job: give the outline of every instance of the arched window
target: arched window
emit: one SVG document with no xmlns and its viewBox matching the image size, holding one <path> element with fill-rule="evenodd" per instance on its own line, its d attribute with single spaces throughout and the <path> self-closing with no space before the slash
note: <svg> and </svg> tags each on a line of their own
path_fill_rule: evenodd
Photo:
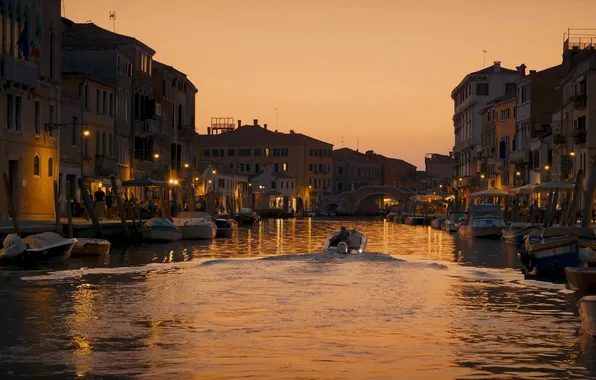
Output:
<svg viewBox="0 0 596 380">
<path fill-rule="evenodd" d="M 40 174 L 40 157 L 37 153 L 34 158 L 34 165 L 33 169 L 34 173 L 33 172 L 34 176 L 39 176 Z"/>
<path fill-rule="evenodd" d="M 102 155 L 105 156 L 106 154 L 106 134 L 104 131 L 102 134 Z"/>
<path fill-rule="evenodd" d="M 96 148 L 95 155 L 100 155 L 101 153 L 101 145 L 100 147 L 101 141 L 101 133 L 98 132 L 96 135 Z"/>
<path fill-rule="evenodd" d="M 108 150 L 110 158 L 112 155 L 113 157 L 113 137 L 111 133 L 109 135 L 109 150 Z"/>
<path fill-rule="evenodd" d="M 48 177 L 53 177 L 53 171 L 54 161 L 52 157 L 50 157 L 48 161 Z"/>
</svg>

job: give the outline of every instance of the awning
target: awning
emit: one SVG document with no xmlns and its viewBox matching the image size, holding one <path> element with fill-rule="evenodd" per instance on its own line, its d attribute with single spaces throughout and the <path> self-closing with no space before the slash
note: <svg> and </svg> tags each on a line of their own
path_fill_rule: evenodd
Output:
<svg viewBox="0 0 596 380">
<path fill-rule="evenodd" d="M 548 191 L 557 189 L 562 190 L 570 190 L 575 188 L 575 185 L 561 182 L 547 182 L 549 183 L 545 183 L 539 184 L 534 186 L 533 190 L 536 192 L 543 191 Z"/>
<path fill-rule="evenodd" d="M 139 178 L 141 179 L 136 179 L 122 182 L 122 186 L 127 187 L 165 187 L 169 184 L 163 181 L 154 180 L 150 178 Z"/>
<path fill-rule="evenodd" d="M 508 192 L 494 188 L 490 188 L 492 189 L 483 190 L 475 192 L 470 194 L 470 197 L 480 197 L 484 196 L 493 197 L 500 197 L 507 196 Z"/>
<path fill-rule="evenodd" d="M 107 187 L 111 187 L 112 185 L 110 178 L 101 177 L 95 176 L 85 176 L 85 181 L 93 181 L 101 183 L 102 185 Z M 122 184 L 120 180 L 116 178 L 116 182 L 118 186 L 122 186 Z"/>
<path fill-rule="evenodd" d="M 531 193 L 534 186 L 536 186 L 537 185 L 528 184 L 509 190 L 509 194 L 529 194 Z"/>
</svg>

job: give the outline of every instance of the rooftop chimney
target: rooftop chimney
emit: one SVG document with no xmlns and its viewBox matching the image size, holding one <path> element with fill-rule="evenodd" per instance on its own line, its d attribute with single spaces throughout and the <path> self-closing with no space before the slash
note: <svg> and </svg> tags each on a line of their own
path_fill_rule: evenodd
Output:
<svg viewBox="0 0 596 380">
<path fill-rule="evenodd" d="M 240 119 L 238 121 L 238 128 L 242 127 L 241 126 L 241 122 L 242 123 Z"/>
<path fill-rule="evenodd" d="M 499 73 L 501 68 L 501 62 L 499 61 L 494 61 L 494 67 L 493 65 L 494 71 L 495 73 Z"/>
<path fill-rule="evenodd" d="M 536 74 L 536 70 L 531 70 L 530 69 L 529 74 L 532 75 Z"/>
<path fill-rule="evenodd" d="M 264 126 L 264 129 L 267 129 L 267 124 L 264 124 L 263 128 Z"/>
<path fill-rule="evenodd" d="M 521 77 L 525 77 L 526 75 L 526 65 L 522 63 L 521 65 L 516 67 L 516 70 L 520 73 Z"/>
<path fill-rule="evenodd" d="M 294 130 L 290 130 L 290 134 L 295 134 L 295 131 Z"/>
<path fill-rule="evenodd" d="M 256 128 L 258 125 L 258 119 L 254 119 L 253 122 L 253 124 Z"/>
<path fill-rule="evenodd" d="M 368 150 L 367 152 L 366 150 L 366 155 L 374 155 L 374 151 L 372 150 Z"/>
</svg>

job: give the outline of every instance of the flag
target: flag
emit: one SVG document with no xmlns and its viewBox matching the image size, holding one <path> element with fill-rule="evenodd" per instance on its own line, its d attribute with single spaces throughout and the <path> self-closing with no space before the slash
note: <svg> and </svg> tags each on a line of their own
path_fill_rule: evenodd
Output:
<svg viewBox="0 0 596 380">
<path fill-rule="evenodd" d="M 27 58 L 29 57 L 29 46 L 28 26 L 27 22 L 26 22 L 22 31 L 19 36 L 17 43 L 18 48 L 20 49 L 24 57 Z"/>
<path fill-rule="evenodd" d="M 36 36 L 30 43 L 30 60 L 39 60 L 40 58 L 39 40 L 39 36 Z"/>
</svg>

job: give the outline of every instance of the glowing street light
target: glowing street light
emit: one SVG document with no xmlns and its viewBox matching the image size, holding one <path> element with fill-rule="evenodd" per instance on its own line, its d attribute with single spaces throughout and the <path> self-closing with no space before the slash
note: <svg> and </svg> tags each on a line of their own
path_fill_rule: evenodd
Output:
<svg viewBox="0 0 596 380">
<path fill-rule="evenodd" d="M 155 159 L 159 159 L 159 157 L 160 157 L 158 153 L 155 153 L 154 156 Z"/>
<path fill-rule="evenodd" d="M 188 168 L 189 166 L 188 162 L 187 164 L 186 162 L 184 165 L 185 168 Z"/>
<path fill-rule="evenodd" d="M 544 170 L 548 170 L 546 171 L 550 170 L 550 166 L 546 165 L 544 168 L 546 169 Z"/>
<path fill-rule="evenodd" d="M 83 136 L 87 137 L 88 136 L 90 135 L 90 131 L 86 129 L 83 131 Z"/>
<path fill-rule="evenodd" d="M 481 178 L 484 179 L 485 177 L 485 175 L 483 174 L 481 174 Z"/>
</svg>

